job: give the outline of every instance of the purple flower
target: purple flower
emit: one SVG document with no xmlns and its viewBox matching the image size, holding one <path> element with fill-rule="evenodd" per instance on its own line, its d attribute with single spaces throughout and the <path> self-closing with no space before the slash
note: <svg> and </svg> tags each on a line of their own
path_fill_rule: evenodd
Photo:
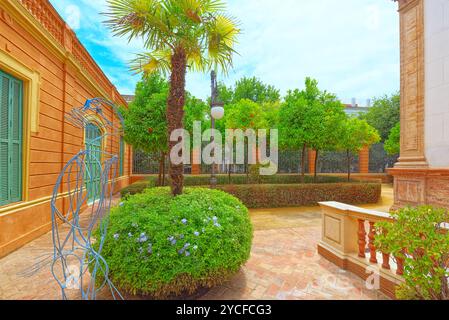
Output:
<svg viewBox="0 0 449 320">
<path fill-rule="evenodd" d="M 133 235 L 130 231 L 128 234 L 128 237 L 132 237 Z"/>
<path fill-rule="evenodd" d="M 118 240 L 120 236 L 117 232 L 116 234 L 113 235 L 115 236 L 113 236 L 115 240 Z"/>
<path fill-rule="evenodd" d="M 195 236 L 199 236 L 201 234 L 197 231 L 195 231 L 194 234 Z"/>
<path fill-rule="evenodd" d="M 122 207 L 124 206 L 124 202 L 120 202 L 119 206 Z"/>
<path fill-rule="evenodd" d="M 148 239 L 148 238 L 145 233 L 141 233 L 140 237 L 138 238 L 138 242 L 142 243 L 147 241 Z"/>
<path fill-rule="evenodd" d="M 185 251 L 185 249 L 183 248 L 179 250 L 178 253 L 180 255 L 182 255 Z"/>
<path fill-rule="evenodd" d="M 186 220 L 185 218 L 180 221 L 185 225 L 186 225 L 188 221 L 187 222 L 187 218 Z"/>
<path fill-rule="evenodd" d="M 215 222 L 219 221 L 217 220 L 219 219 L 215 216 L 211 219 Z"/>
<path fill-rule="evenodd" d="M 176 245 L 177 241 L 178 240 L 175 239 L 171 240 L 171 245 L 174 245 L 172 246 Z"/>
<path fill-rule="evenodd" d="M 151 255 L 153 252 L 152 244 L 150 243 L 148 246 L 147 252 Z"/>
<path fill-rule="evenodd" d="M 190 247 L 190 243 L 185 243 L 184 248 L 186 248 Z"/>
<path fill-rule="evenodd" d="M 216 227 L 221 227 L 221 225 L 219 223 L 215 222 L 214 225 Z"/>
<path fill-rule="evenodd" d="M 138 250 L 141 255 L 143 253 L 143 249 L 141 246 Z"/>
<path fill-rule="evenodd" d="M 189 257 L 190 256 L 190 252 L 188 251 L 186 251 L 185 254 L 186 257 Z"/>
<path fill-rule="evenodd" d="M 181 239 L 184 239 L 185 236 L 182 234 L 178 237 Z"/>
</svg>

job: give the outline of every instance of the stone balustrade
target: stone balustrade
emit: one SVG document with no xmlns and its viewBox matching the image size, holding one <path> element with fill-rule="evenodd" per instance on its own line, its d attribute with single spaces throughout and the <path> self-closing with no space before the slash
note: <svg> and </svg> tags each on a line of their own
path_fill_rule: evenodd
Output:
<svg viewBox="0 0 449 320">
<path fill-rule="evenodd" d="M 363 279 L 367 279 L 373 276 L 378 276 L 379 289 L 384 293 L 391 298 L 395 298 L 395 287 L 403 281 L 402 275 L 404 271 L 403 260 L 395 257 L 391 257 L 388 253 L 379 252 L 375 246 L 375 223 L 382 221 L 392 221 L 390 214 L 361 208 L 336 202 L 322 202 L 320 205 L 322 209 L 322 238 L 318 246 L 318 253 L 341 268 L 349 271 L 357 275 Z"/>
</svg>

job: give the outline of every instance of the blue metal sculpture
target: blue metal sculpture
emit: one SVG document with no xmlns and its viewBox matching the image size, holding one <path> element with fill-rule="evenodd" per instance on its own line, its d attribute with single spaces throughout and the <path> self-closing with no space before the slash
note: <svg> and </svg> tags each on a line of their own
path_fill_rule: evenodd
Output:
<svg viewBox="0 0 449 320">
<path fill-rule="evenodd" d="M 111 207 L 117 175 L 119 162 L 119 155 L 106 151 L 104 144 L 107 138 L 112 136 L 119 140 L 122 133 L 123 119 L 117 107 L 112 103 L 101 98 L 95 98 L 87 101 L 82 108 L 74 108 L 65 118 L 73 125 L 84 130 L 86 149 L 81 151 L 66 164 L 59 176 L 55 185 L 51 201 L 52 219 L 52 235 L 54 246 L 53 260 L 51 264 L 51 271 L 61 290 L 63 300 L 69 299 L 68 290 L 78 289 L 83 300 L 95 300 L 100 291 L 108 287 L 113 299 L 124 299 L 109 279 L 108 275 L 109 271 L 108 264 L 101 255 L 108 228 L 108 216 Z M 119 117 L 119 123 L 114 123 L 113 118 L 114 113 Z M 92 233 L 95 229 L 99 229 L 94 237 Z"/>
</svg>

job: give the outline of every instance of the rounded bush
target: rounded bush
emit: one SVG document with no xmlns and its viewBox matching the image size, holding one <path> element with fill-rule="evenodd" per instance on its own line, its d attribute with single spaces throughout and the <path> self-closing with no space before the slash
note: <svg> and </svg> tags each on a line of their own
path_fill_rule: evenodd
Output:
<svg viewBox="0 0 449 320">
<path fill-rule="evenodd" d="M 243 264 L 249 259 L 253 233 L 252 227 L 247 208 L 236 198 L 222 191 L 198 188 L 186 188 L 183 195 L 173 197 L 168 188 L 154 188 L 128 198 L 117 207 L 112 209 L 109 219 L 109 228 L 102 253 L 109 266 L 109 276 L 113 283 L 124 292 L 136 295 L 146 295 L 156 298 L 166 298 L 174 296 L 194 294 L 199 289 L 208 288 L 221 284 L 238 271 Z"/>
</svg>

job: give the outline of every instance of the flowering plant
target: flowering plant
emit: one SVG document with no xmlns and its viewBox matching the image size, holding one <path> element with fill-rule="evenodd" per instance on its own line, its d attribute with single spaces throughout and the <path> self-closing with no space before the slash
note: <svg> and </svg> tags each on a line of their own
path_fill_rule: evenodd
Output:
<svg viewBox="0 0 449 320">
<path fill-rule="evenodd" d="M 115 285 L 124 291 L 136 295 L 147 295 L 157 298 L 164 298 L 186 294 L 191 294 L 202 288 L 208 288 L 222 283 L 239 270 L 249 257 L 252 239 L 252 228 L 247 208 L 236 198 L 221 191 L 198 188 L 187 189 L 183 195 L 173 197 L 168 188 L 147 189 L 144 193 L 128 197 L 120 206 L 113 209 L 110 216 L 109 230 L 102 253 L 110 268 L 109 276 Z"/>
</svg>

